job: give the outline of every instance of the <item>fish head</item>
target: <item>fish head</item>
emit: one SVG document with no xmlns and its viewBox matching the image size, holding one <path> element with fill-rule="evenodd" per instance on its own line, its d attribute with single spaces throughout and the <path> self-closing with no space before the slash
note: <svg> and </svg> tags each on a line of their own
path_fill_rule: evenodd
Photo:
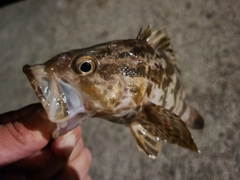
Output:
<svg viewBox="0 0 240 180">
<path fill-rule="evenodd" d="M 33 88 L 47 113 L 50 120 L 55 123 L 62 123 L 67 122 L 71 119 L 77 117 L 79 123 L 94 116 L 96 117 L 105 118 L 108 120 L 114 120 L 129 113 L 140 104 L 145 94 L 147 82 L 146 77 L 146 65 L 144 61 L 130 50 L 122 43 L 112 42 L 113 43 L 98 46 L 91 48 L 79 50 L 74 50 L 57 55 L 45 63 L 32 66 L 26 65 L 23 68 L 24 73 L 26 74 Z"/>
<path fill-rule="evenodd" d="M 73 57 L 73 53 L 62 53 L 54 57 L 50 60 L 42 64 L 32 66 L 26 65 L 23 68 L 24 73 L 26 74 L 32 86 L 44 108 L 47 113 L 48 117 L 52 122 L 57 123 L 61 123 L 67 121 L 77 115 L 83 119 L 90 116 L 94 113 L 92 110 L 86 109 L 90 103 L 88 96 L 81 91 L 78 86 L 79 81 L 78 77 L 72 69 L 72 65 L 71 61 Z"/>
</svg>

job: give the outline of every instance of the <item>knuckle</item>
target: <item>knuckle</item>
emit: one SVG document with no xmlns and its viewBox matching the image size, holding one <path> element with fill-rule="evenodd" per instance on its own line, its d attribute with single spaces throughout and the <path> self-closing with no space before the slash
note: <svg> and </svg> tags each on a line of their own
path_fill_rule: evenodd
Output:
<svg viewBox="0 0 240 180">
<path fill-rule="evenodd" d="M 34 143 L 36 141 L 36 137 L 33 132 L 32 132 L 29 130 L 22 124 L 18 122 L 14 122 L 16 123 L 10 123 L 8 127 L 8 129 L 11 135 L 17 143 L 18 144 L 24 148 L 27 145 L 31 143 Z"/>
</svg>

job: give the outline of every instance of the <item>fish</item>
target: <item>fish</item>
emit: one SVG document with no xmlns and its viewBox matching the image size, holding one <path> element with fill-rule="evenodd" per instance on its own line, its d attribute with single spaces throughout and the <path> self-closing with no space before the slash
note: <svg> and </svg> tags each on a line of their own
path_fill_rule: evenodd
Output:
<svg viewBox="0 0 240 180">
<path fill-rule="evenodd" d="M 115 40 L 90 47 L 81 49 L 76 49 L 61 53 L 42 64 L 31 66 L 27 65 L 23 66 L 23 70 L 45 110 L 48 116 L 49 120 L 56 124 L 56 128 L 53 133 L 54 138 L 64 134 L 82 124 L 83 121 L 94 118 L 107 120 L 111 122 L 121 124 L 130 128 L 139 150 L 144 152 L 149 158 L 156 159 L 161 150 L 163 142 L 167 142 L 172 143 L 196 152 L 199 152 L 188 128 L 199 129 L 203 129 L 204 125 L 204 121 L 202 117 L 195 108 L 192 107 L 188 101 L 180 79 L 180 71 L 176 63 L 175 53 L 173 50 L 170 39 L 162 27 L 152 32 L 152 28 L 150 25 L 144 30 L 141 28 L 135 39 Z"/>
</svg>

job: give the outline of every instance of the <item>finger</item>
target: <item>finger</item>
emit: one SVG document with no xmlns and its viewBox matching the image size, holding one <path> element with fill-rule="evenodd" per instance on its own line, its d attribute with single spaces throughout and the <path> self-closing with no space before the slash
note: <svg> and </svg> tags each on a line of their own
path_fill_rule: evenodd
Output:
<svg viewBox="0 0 240 180">
<path fill-rule="evenodd" d="M 81 178 L 79 179 L 83 179 L 87 176 L 92 160 L 92 155 L 89 149 L 88 148 L 84 148 L 80 154 L 79 156 L 78 156 L 74 159 L 68 163 L 68 167 L 72 168 L 73 169 L 77 172 L 79 177 Z"/>
<path fill-rule="evenodd" d="M 50 148 L 45 153 L 41 155 L 41 159 L 39 158 L 41 162 L 41 163 L 34 164 L 34 163 L 35 162 L 31 161 L 34 167 L 35 168 L 27 168 L 24 170 L 27 170 L 26 175 L 27 178 L 30 179 L 49 179 L 59 172 L 65 166 L 67 161 L 62 159 L 59 159 L 53 152 Z M 42 159 L 43 158 L 45 159 Z"/>
<path fill-rule="evenodd" d="M 92 161 L 92 156 L 90 150 L 86 148 L 84 148 L 80 154 L 74 159 L 67 164 L 54 178 L 55 179 L 70 179 L 72 180 L 77 179 L 83 179 L 86 177 L 87 179 L 89 169 Z"/>
<path fill-rule="evenodd" d="M 91 165 L 92 159 L 92 155 L 89 149 L 88 148 L 84 148 L 80 155 L 74 159 L 74 160 L 69 163 L 69 166 L 73 168 L 78 172 L 80 179 L 84 179 L 87 175 L 89 171 Z"/>
<path fill-rule="evenodd" d="M 52 177 L 63 168 L 66 164 L 70 155 L 75 147 L 79 147 L 79 146 L 75 144 L 78 144 L 83 141 L 78 139 L 81 138 L 81 128 L 79 127 L 60 137 L 55 140 L 50 144 L 42 150 L 32 155 L 31 156 L 19 161 L 8 166 L 5 171 L 10 172 L 20 172 L 24 173 L 25 176 L 30 179 L 48 179 Z"/>
<path fill-rule="evenodd" d="M 74 159 L 78 156 L 79 156 L 79 155 L 82 151 L 84 147 L 84 143 L 82 139 L 83 138 L 81 138 L 76 145 L 73 150 L 70 156 L 68 161 L 72 161 Z"/>
<path fill-rule="evenodd" d="M 14 172 L 21 172 L 28 179 L 48 179 L 58 172 L 61 169 L 65 166 L 66 162 L 66 161 L 63 160 L 58 158 L 52 151 L 50 147 L 48 147 L 32 155 L 31 156 L 21 160 L 5 167 L 4 174 L 10 174 Z"/>
<path fill-rule="evenodd" d="M 91 180 L 91 178 L 88 174 L 83 180 Z"/>
<path fill-rule="evenodd" d="M 27 157 L 32 154 L 38 151 L 47 145 L 48 141 L 52 138 L 52 133 L 55 128 L 55 124 L 51 123 L 47 118 L 46 120 L 46 112 L 42 109 L 32 112 L 36 105 L 33 105 L 14 112 L 19 114 L 18 121 L 11 123 L 0 125 L 0 134 L 1 138 L 0 149 L 1 154 L 0 155 L 0 167 L 16 161 L 23 158 Z M 11 113 L 2 118 L 11 117 Z M 27 114 L 28 108 L 31 113 Z"/>
<path fill-rule="evenodd" d="M 21 109 L 15 111 L 11 111 L 0 115 L 0 125 L 3 124 L 10 123 L 8 122 L 13 122 L 21 118 L 22 117 L 24 117 L 36 111 L 37 110 L 42 108 L 42 105 L 39 103 L 35 103 L 37 104 L 32 104 L 25 107 Z"/>
<path fill-rule="evenodd" d="M 56 139 L 51 143 L 51 147 L 54 153 L 61 159 L 67 160 L 70 156 L 73 150 L 81 139 L 82 145 L 83 147 L 83 144 L 81 136 L 81 126 L 79 126 L 74 129 L 66 134 Z"/>
</svg>

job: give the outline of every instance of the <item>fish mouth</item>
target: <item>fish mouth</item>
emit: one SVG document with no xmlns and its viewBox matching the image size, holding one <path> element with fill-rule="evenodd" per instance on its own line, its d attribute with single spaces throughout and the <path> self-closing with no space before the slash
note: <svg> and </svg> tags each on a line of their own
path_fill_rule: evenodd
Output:
<svg viewBox="0 0 240 180">
<path fill-rule="evenodd" d="M 75 122 L 77 119 L 78 123 L 76 124 L 81 124 L 82 121 L 89 118 L 95 114 L 93 112 L 86 109 L 87 104 L 86 103 L 86 98 L 79 90 L 75 90 L 73 86 L 68 82 L 65 79 L 57 77 L 54 72 L 48 73 L 45 69 L 45 64 L 41 65 L 32 66 L 26 65 L 23 67 L 23 71 L 26 75 L 30 83 L 48 115 L 49 120 L 55 123 L 59 123 L 64 124 L 63 122 L 73 119 Z M 72 127 L 69 129 L 73 129 L 76 123 L 68 122 Z"/>
</svg>

